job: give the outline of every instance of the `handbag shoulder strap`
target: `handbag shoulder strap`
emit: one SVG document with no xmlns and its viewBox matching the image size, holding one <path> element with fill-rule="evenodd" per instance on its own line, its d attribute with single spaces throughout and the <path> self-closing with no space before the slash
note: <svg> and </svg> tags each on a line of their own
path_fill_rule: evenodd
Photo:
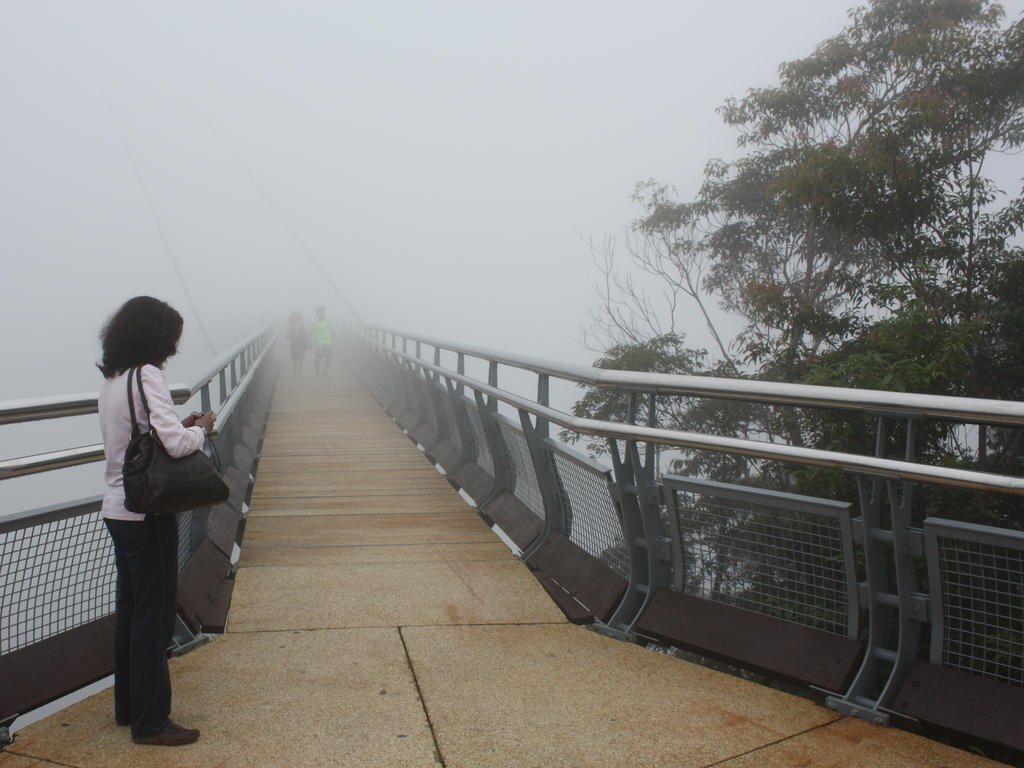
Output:
<svg viewBox="0 0 1024 768">
<path fill-rule="evenodd" d="M 129 370 L 127 380 L 127 391 L 128 401 L 132 425 L 132 437 L 137 436 L 141 431 L 137 420 L 132 389 L 132 378 L 135 378 L 137 386 L 146 414 L 148 421 L 150 418 L 150 410 L 142 383 L 141 374 L 141 366 Z"/>
</svg>

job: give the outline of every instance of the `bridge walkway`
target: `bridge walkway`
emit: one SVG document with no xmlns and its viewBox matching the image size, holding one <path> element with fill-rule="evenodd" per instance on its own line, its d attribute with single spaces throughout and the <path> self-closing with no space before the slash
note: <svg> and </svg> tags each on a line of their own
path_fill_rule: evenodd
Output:
<svg viewBox="0 0 1024 768">
<path fill-rule="evenodd" d="M 172 662 L 175 720 L 203 731 L 196 744 L 175 749 L 132 745 L 126 730 L 114 725 L 110 689 L 20 731 L 9 751 L 0 754 L 0 768 L 135 766 L 382 766 L 492 768 L 503 766 L 728 766 L 981 766 L 997 764 L 908 733 L 843 717 L 814 703 L 640 647 L 616 641 L 567 623 L 534 578 L 348 373 L 326 380 L 293 380 L 282 374 L 267 431 L 226 634 Z"/>
</svg>

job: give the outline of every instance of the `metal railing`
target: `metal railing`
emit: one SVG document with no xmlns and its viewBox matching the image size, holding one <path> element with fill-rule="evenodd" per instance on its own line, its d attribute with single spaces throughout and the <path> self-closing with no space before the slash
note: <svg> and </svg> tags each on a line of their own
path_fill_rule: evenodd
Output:
<svg viewBox="0 0 1024 768">
<path fill-rule="evenodd" d="M 799 640 L 846 652 L 850 673 L 823 685 L 830 707 L 879 722 L 888 722 L 895 699 L 914 665 L 922 660 L 1011 686 L 1024 686 L 1024 533 L 929 518 L 922 529 L 910 525 L 915 482 L 1023 495 L 1024 478 L 917 462 L 911 452 L 901 461 L 883 455 L 884 438 L 894 423 L 904 422 L 911 437 L 920 418 L 940 418 L 964 424 L 1024 425 L 1024 403 L 600 369 L 574 366 L 449 342 L 387 328 L 359 326 L 352 330 L 353 354 L 364 383 L 403 428 L 473 497 L 482 516 L 505 530 L 530 565 L 550 583 L 565 590 L 565 606 L 601 603 L 591 586 L 606 577 L 607 613 L 591 610 L 593 620 L 606 633 L 635 638 L 646 627 L 677 621 L 678 637 L 690 637 L 670 611 L 698 608 L 734 621 L 757 615 L 784 634 L 791 625 Z M 681 395 L 856 412 L 875 419 L 880 439 L 874 456 L 662 428 L 654 421 L 659 397 Z M 826 500 L 657 473 L 655 446 L 715 452 L 853 472 L 860 492 L 856 500 Z M 550 407 L 552 378 L 618 391 L 631 399 L 630 424 L 581 418 Z M 611 467 L 584 457 L 549 437 L 550 424 L 607 441 Z M 524 397 L 498 385 L 500 365 L 536 376 L 537 397 Z M 577 578 L 556 563 L 579 550 L 586 577 Z M 486 381 L 466 375 L 467 360 L 489 371 Z M 749 665 L 762 671 L 773 669 L 754 652 Z M 498 402 L 514 409 L 519 424 L 498 412 Z M 643 409 L 649 416 L 646 424 L 632 423 Z M 743 648 L 728 657 L 744 662 Z M 442 365 L 443 353 L 456 363 Z"/>
<path fill-rule="evenodd" d="M 109 646 L 116 580 L 111 540 L 98 514 L 103 496 L 97 496 L 14 513 L 0 518 L 0 677 L 0 745 L 7 738 L 6 728 L 17 715 L 109 674 L 106 652 L 98 653 L 91 649 Z M 202 409 L 215 408 L 219 420 L 211 441 L 221 462 L 233 498 L 216 508 L 186 511 L 178 515 L 180 572 L 208 538 L 207 523 L 224 508 L 228 515 L 245 519 L 245 499 L 252 483 L 276 373 L 276 365 L 270 364 L 276 334 L 269 326 L 232 347 L 209 364 L 191 385 L 172 386 L 172 398 L 180 404 L 199 394 Z M 0 423 L 26 422 L 97 412 L 96 394 L 0 402 Z M 0 461 L 0 480 L 103 459 L 103 444 Z M 174 640 L 178 649 L 196 641 L 201 627 L 180 618 Z M 90 659 L 69 670 L 50 662 L 64 655 Z"/>
<path fill-rule="evenodd" d="M 175 404 L 183 404 L 199 393 L 201 408 L 204 412 L 216 407 L 219 419 L 224 421 L 228 411 L 224 411 L 248 371 L 273 338 L 274 332 L 272 326 L 267 326 L 234 346 L 209 363 L 190 385 L 176 384 L 169 386 Z M 0 401 L 0 425 L 92 414 L 98 411 L 98 392 L 37 398 Z M 102 442 L 90 445 L 58 450 L 34 455 L 0 460 L 0 480 L 99 461 L 103 459 Z M 214 380 L 216 380 L 216 406 L 213 398 Z"/>
</svg>

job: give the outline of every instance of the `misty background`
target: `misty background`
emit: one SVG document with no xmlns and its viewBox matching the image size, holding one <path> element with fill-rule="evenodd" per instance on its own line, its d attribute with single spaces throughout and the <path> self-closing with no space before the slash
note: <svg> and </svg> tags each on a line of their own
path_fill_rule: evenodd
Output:
<svg viewBox="0 0 1024 768">
<path fill-rule="evenodd" d="M 597 278 L 584 241 L 623 235 L 640 210 L 630 198 L 635 182 L 649 178 L 677 186 L 683 199 L 693 196 L 710 157 L 736 157 L 735 136 L 714 111 L 726 98 L 775 83 L 779 63 L 805 56 L 845 24 L 851 0 L 588 3 L 381 2 L 358 7 L 329 2 L 84 3 L 0 0 L 0 82 L 5 116 L 0 128 L 0 209 L 2 360 L 0 399 L 97 390 L 98 331 L 123 300 L 142 292 L 168 300 L 187 321 L 179 355 L 166 366 L 169 382 L 189 381 L 207 359 L 263 324 L 325 303 L 334 321 L 349 318 L 323 273 L 340 286 L 366 321 L 438 337 L 577 363 L 598 357 L 579 344 Z M 8 457 L 100 440 L 93 418 L 0 428 L 0 455 Z M 63 488 L 37 477 L 8 482 L 33 497 L 59 499 L 101 477 L 98 465 L 70 470 Z M 1012 188 L 1022 175 L 1018 157 L 992 175 Z M 707 345 L 708 335 L 695 310 L 688 341 Z M 1024 0 L 1003 3 L 1009 20 L 1024 13 Z M 0 494 L 0 513 L 12 511 Z"/>
</svg>

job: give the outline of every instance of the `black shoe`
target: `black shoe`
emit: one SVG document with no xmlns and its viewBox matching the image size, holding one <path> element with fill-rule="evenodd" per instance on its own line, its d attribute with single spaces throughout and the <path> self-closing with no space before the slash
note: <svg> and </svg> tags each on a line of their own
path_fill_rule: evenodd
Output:
<svg viewBox="0 0 1024 768">
<path fill-rule="evenodd" d="M 176 746 L 188 744 L 196 741 L 200 734 L 199 729 L 186 729 L 171 722 L 162 730 L 152 735 L 140 737 L 133 736 L 133 742 L 137 744 Z"/>
</svg>

